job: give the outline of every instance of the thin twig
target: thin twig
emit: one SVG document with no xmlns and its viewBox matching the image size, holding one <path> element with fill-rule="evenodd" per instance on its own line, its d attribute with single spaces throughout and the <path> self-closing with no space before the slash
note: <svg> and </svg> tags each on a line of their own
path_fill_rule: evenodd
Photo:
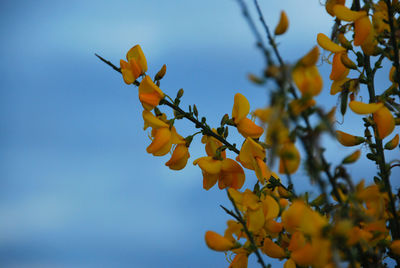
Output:
<svg viewBox="0 0 400 268">
<path fill-rule="evenodd" d="M 282 67 L 284 64 L 284 63 L 280 54 L 278 50 L 275 42 L 270 32 L 269 28 L 266 23 L 264 19 L 264 17 L 260 8 L 257 0 L 254 0 L 254 3 L 256 7 L 259 18 L 266 32 L 268 40 L 274 51 L 276 58 L 277 56 L 278 61 Z"/>
<path fill-rule="evenodd" d="M 235 201 L 233 199 L 230 195 L 228 190 L 226 190 L 228 197 L 232 204 L 236 213 L 236 216 L 234 216 L 235 219 L 239 221 L 242 225 L 245 232 L 251 244 L 253 245 L 255 254 L 256 254 L 257 258 L 258 261 L 263 268 L 265 268 L 267 267 L 264 262 L 259 251 L 258 252 L 258 248 L 255 242 L 252 234 L 248 229 L 246 225 L 246 222 L 241 215 L 241 214 L 239 210 L 236 205 Z M 228 209 L 228 214 L 231 215 L 234 213 L 230 214 Z"/>
<path fill-rule="evenodd" d="M 118 72 L 121 73 L 121 69 L 116 66 L 109 61 L 105 59 L 99 55 L 95 53 L 95 56 L 99 58 L 102 61 L 111 67 Z"/>
<path fill-rule="evenodd" d="M 393 20 L 394 16 L 393 7 L 390 0 L 385 0 L 388 10 L 388 15 L 390 31 L 390 40 L 392 47 L 394 55 L 393 64 L 396 70 L 395 75 L 395 80 L 399 85 L 400 83 L 400 72 L 399 55 L 398 46 L 396 38 L 396 31 Z M 400 96 L 400 92 L 399 94 L 399 98 Z"/>
<path fill-rule="evenodd" d="M 393 199 L 392 189 L 390 181 L 390 176 L 388 168 L 386 164 L 385 155 L 384 153 L 382 139 L 378 137 L 379 133 L 378 133 L 376 125 L 373 126 L 376 134 L 375 137 L 376 151 L 377 159 L 377 163 L 379 167 L 379 174 L 383 181 L 385 186 L 385 190 L 387 191 L 389 199 L 389 208 L 394 218 L 389 220 L 389 226 L 391 230 L 393 238 L 396 239 L 400 238 L 399 220 L 396 209 L 395 202 L 394 197 Z M 367 85 L 368 89 L 369 97 L 369 103 L 376 103 L 376 98 L 374 84 L 374 73 L 371 68 L 369 56 L 364 56 L 364 65 L 366 72 Z"/>
<path fill-rule="evenodd" d="M 231 144 L 225 139 L 212 131 L 209 127 L 203 124 L 195 118 L 189 113 L 188 113 L 183 110 L 177 105 L 174 104 L 170 102 L 165 99 L 164 99 L 160 101 L 160 105 L 166 105 L 170 107 L 183 116 L 192 122 L 198 127 L 202 129 L 204 134 L 215 138 L 225 145 L 230 150 L 238 154 L 241 152 L 236 148 L 236 147 Z"/>
<path fill-rule="evenodd" d="M 260 33 L 259 32 L 250 14 L 246 4 L 243 0 L 237 0 L 237 1 L 241 8 L 243 16 L 244 16 L 248 23 L 248 24 L 256 39 L 257 46 L 262 52 L 265 57 L 268 66 L 273 64 L 273 60 L 270 54 L 270 52 L 266 47 Z"/>
</svg>

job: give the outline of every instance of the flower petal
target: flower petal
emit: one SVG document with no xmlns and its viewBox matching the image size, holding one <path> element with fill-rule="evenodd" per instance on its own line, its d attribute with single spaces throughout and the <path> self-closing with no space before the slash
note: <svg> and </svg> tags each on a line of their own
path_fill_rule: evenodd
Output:
<svg viewBox="0 0 400 268">
<path fill-rule="evenodd" d="M 239 93 L 237 93 L 234 97 L 234 103 L 232 111 L 232 119 L 233 117 L 235 123 L 239 122 L 242 119 L 246 117 L 250 110 L 250 105 L 248 101 L 245 96 Z"/>
<path fill-rule="evenodd" d="M 368 16 L 365 16 L 355 21 L 354 25 L 354 30 L 355 34 L 354 39 L 354 45 L 357 46 L 363 45 L 366 41 L 369 35 L 372 30 L 372 24 Z"/>
<path fill-rule="evenodd" d="M 381 107 L 381 108 L 374 113 L 373 114 L 373 119 L 376 124 L 377 128 L 376 130 L 377 130 L 376 136 L 377 136 L 381 139 L 383 139 L 392 133 L 394 129 L 395 125 L 395 121 L 393 116 L 389 109 L 384 106 Z"/>
<path fill-rule="evenodd" d="M 349 106 L 352 111 L 357 114 L 361 114 L 361 115 L 373 113 L 380 109 L 383 105 L 383 103 L 369 103 L 367 104 L 362 102 L 356 101 L 350 101 Z"/>
<path fill-rule="evenodd" d="M 147 70 L 147 62 L 143 52 L 140 46 L 141 45 L 136 45 L 130 49 L 127 53 L 126 57 L 129 62 L 131 59 L 135 59 L 136 63 L 137 62 L 141 69 L 142 73 L 146 72 Z"/>
<path fill-rule="evenodd" d="M 147 129 L 149 126 L 153 128 L 154 129 L 163 128 L 161 127 L 168 128 L 169 126 L 169 125 L 158 118 L 149 111 L 145 110 L 142 112 L 142 116 L 145 123 L 145 125 L 144 129 Z"/>
<path fill-rule="evenodd" d="M 351 135 L 349 134 L 338 130 L 337 132 L 336 130 L 336 137 L 339 142 L 343 145 L 346 146 L 353 146 L 358 145 L 364 142 L 365 140 L 363 137 Z"/>
<path fill-rule="evenodd" d="M 264 130 L 263 128 L 257 125 L 251 120 L 248 118 L 242 118 L 237 124 L 237 128 L 238 132 L 246 138 L 249 137 L 254 138 L 258 138 L 263 134 Z"/>
<path fill-rule="evenodd" d="M 178 144 L 175 148 L 170 159 L 164 164 L 167 166 L 171 169 L 174 170 L 179 170 L 183 169 L 186 165 L 190 155 L 188 151 L 188 147 L 184 144 Z"/>
<path fill-rule="evenodd" d="M 160 128 L 156 130 L 155 129 L 155 133 L 154 138 L 151 144 L 146 149 L 148 153 L 152 153 L 155 156 L 160 156 L 164 155 L 168 153 L 172 146 L 172 143 L 170 142 L 171 134 L 170 130 L 167 128 Z"/>
<path fill-rule="evenodd" d="M 207 231 L 205 235 L 205 240 L 208 247 L 213 250 L 218 251 L 227 251 L 233 248 L 234 247 L 234 243 L 228 239 L 222 236 L 215 232 L 211 231 Z"/>
<path fill-rule="evenodd" d="M 286 13 L 283 11 L 281 11 L 280 18 L 279 22 L 274 31 L 275 35 L 279 35 L 283 34 L 287 31 L 289 24 L 289 22 Z"/>
<path fill-rule="evenodd" d="M 333 11 L 336 17 L 342 21 L 353 22 L 363 17 L 366 17 L 367 15 L 368 14 L 364 11 L 353 11 L 344 5 L 336 5 L 333 7 Z"/>
<path fill-rule="evenodd" d="M 321 33 L 320 32 L 317 36 L 317 41 L 320 46 L 324 49 L 329 51 L 335 53 L 346 51 L 346 49 L 335 43 L 330 40 L 325 34 Z"/>
</svg>

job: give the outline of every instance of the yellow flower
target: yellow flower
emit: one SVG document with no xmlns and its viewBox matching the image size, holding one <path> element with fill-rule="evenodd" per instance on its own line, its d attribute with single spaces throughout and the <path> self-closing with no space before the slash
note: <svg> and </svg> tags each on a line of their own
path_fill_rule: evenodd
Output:
<svg viewBox="0 0 400 268">
<path fill-rule="evenodd" d="M 384 106 L 383 105 L 380 109 L 373 113 L 373 119 L 376 125 L 376 132 L 375 134 L 378 138 L 383 139 L 392 133 L 394 129 L 395 125 L 395 121 L 393 116 L 389 109 Z"/>
<path fill-rule="evenodd" d="M 326 267 L 330 263 L 332 258 L 331 249 L 331 242 L 327 239 L 323 239 L 317 238 L 319 239 L 312 239 L 311 243 L 307 242 L 305 246 L 291 253 L 291 258 L 296 264 L 300 266 Z"/>
<path fill-rule="evenodd" d="M 203 135 L 202 139 L 201 140 L 202 143 L 205 144 L 205 148 L 207 155 L 212 157 L 216 156 L 217 150 L 218 148 L 222 146 L 222 143 L 218 140 L 215 138 L 211 136 Z M 225 150 L 221 152 L 221 156 L 222 158 L 226 158 L 226 152 Z M 215 133 L 217 133 L 215 129 L 213 129 L 211 130 Z"/>
<path fill-rule="evenodd" d="M 289 251 L 295 251 L 304 247 L 306 243 L 306 241 L 304 236 L 302 232 L 298 231 L 297 231 L 292 234 L 292 235 L 288 248 Z"/>
<path fill-rule="evenodd" d="M 317 103 L 316 102 L 314 99 L 310 98 L 302 98 L 298 99 L 295 99 L 290 102 L 289 105 L 291 112 L 294 116 L 298 116 L 300 114 L 304 111 L 313 106 Z"/>
<path fill-rule="evenodd" d="M 280 258 L 278 259 L 285 257 L 285 252 L 280 246 L 275 243 L 269 238 L 265 238 L 263 244 L 262 251 L 267 255 L 272 258 Z"/>
<path fill-rule="evenodd" d="M 289 22 L 286 13 L 283 11 L 281 11 L 280 18 L 279 22 L 274 31 L 275 35 L 279 35 L 283 34 L 287 31 L 289 24 Z"/>
<path fill-rule="evenodd" d="M 374 28 L 375 31 L 379 34 L 385 31 L 390 32 L 390 27 L 387 21 L 389 21 L 388 17 L 388 13 L 387 6 L 384 1 L 379 1 L 378 3 L 374 5 L 375 9 L 375 11 L 372 16 L 372 20 Z"/>
<path fill-rule="evenodd" d="M 367 39 L 369 35 L 372 30 L 372 25 L 369 19 L 368 15 L 366 11 L 353 11 L 348 8 L 344 5 L 336 5 L 332 8 L 334 13 L 338 19 L 349 22 L 354 22 L 354 31 L 355 35 L 354 40 L 354 45 L 357 46 L 363 45 Z"/>
<path fill-rule="evenodd" d="M 237 240 L 233 237 L 233 234 L 236 235 L 238 241 L 242 235 L 242 226 L 240 223 L 233 220 L 228 220 L 227 223 L 228 226 L 226 230 L 225 231 L 224 236 L 232 241 L 233 241 Z"/>
<path fill-rule="evenodd" d="M 237 159 L 244 167 L 255 171 L 257 177 L 259 181 L 263 184 L 271 177 L 271 173 L 264 160 L 266 154 L 265 149 L 251 138 L 247 138 L 243 145 L 237 158 Z"/>
<path fill-rule="evenodd" d="M 245 176 L 244 172 L 242 168 L 237 162 L 233 160 L 228 158 L 221 160 L 214 159 L 210 156 L 197 158 L 192 164 L 197 165 L 202 169 L 203 179 L 203 188 L 208 191 L 218 180 L 218 188 L 223 189 L 229 187 L 236 189 L 240 189 L 243 185 L 245 180 Z"/>
<path fill-rule="evenodd" d="M 349 104 L 350 109 L 355 113 L 363 115 L 373 113 L 379 110 L 383 105 L 383 103 L 368 103 L 368 104 L 357 101 L 350 101 Z"/>
<path fill-rule="evenodd" d="M 333 7 L 338 4 L 343 5 L 345 4 L 345 0 L 327 0 L 325 6 L 326 10 L 331 16 L 335 16 L 334 12 L 333 11 Z"/>
<path fill-rule="evenodd" d="M 124 81 L 128 84 L 132 84 L 136 79 L 147 71 L 147 62 L 140 45 L 136 45 L 130 49 L 127 53 L 126 58 L 128 62 L 124 61 L 125 60 L 120 60 L 121 73 L 122 73 Z"/>
<path fill-rule="evenodd" d="M 185 167 L 190 156 L 188 149 L 188 148 L 185 143 L 181 143 L 176 146 L 169 161 L 164 164 L 173 170 L 180 170 L 184 168 Z"/>
<path fill-rule="evenodd" d="M 304 212 L 306 210 L 306 206 L 303 201 L 299 200 L 295 200 L 290 206 L 289 208 L 282 213 L 282 222 L 284 226 L 284 227 L 288 232 L 293 233 L 297 230 L 303 218 Z"/>
<path fill-rule="evenodd" d="M 263 123 L 265 123 L 269 122 L 271 116 L 272 110 L 272 109 L 268 107 L 269 108 L 265 108 L 261 109 L 262 108 L 256 109 L 253 113 L 253 115 L 260 119 Z"/>
<path fill-rule="evenodd" d="M 154 84 L 154 83 L 149 76 L 145 76 L 141 82 L 139 86 L 139 98 L 145 110 L 151 110 L 156 106 L 158 105 L 161 99 L 163 99 L 165 95 L 158 86 Z"/>
<path fill-rule="evenodd" d="M 284 144 L 283 145 L 279 152 L 280 159 L 279 172 L 283 174 L 288 173 L 288 174 L 292 174 L 296 172 L 300 164 L 300 154 L 293 142 L 288 142 Z"/>
<path fill-rule="evenodd" d="M 316 65 L 317 62 L 320 54 L 318 46 L 314 46 L 306 55 L 302 57 L 298 63 L 306 67 L 310 67 Z"/>
<path fill-rule="evenodd" d="M 345 55 L 346 52 L 338 52 L 340 53 L 335 53 L 332 62 L 332 70 L 330 75 L 330 79 L 335 81 L 344 79 L 349 74 L 349 70 L 343 63 L 341 59 L 342 55 Z"/>
<path fill-rule="evenodd" d="M 147 152 L 152 154 L 155 156 L 162 156 L 166 154 L 170 151 L 173 144 L 180 144 L 185 143 L 184 138 L 177 133 L 175 127 L 170 128 L 168 124 L 163 121 L 155 116 L 151 112 L 144 110 L 142 115 L 145 122 L 145 126 L 144 129 L 147 129 L 148 127 L 152 127 L 151 135 L 152 143 L 146 148 Z"/>
<path fill-rule="evenodd" d="M 270 220 L 266 220 L 264 226 L 265 231 L 272 237 L 274 238 L 277 237 L 282 230 L 283 228 L 283 224 L 279 222 L 274 221 L 276 220 L 268 219 Z"/>
<path fill-rule="evenodd" d="M 247 226 L 250 231 L 254 232 L 258 232 L 264 226 L 265 220 L 264 209 L 263 204 L 258 196 L 251 191 L 252 190 L 247 189 L 242 193 L 231 188 L 228 191 L 232 199 L 233 199 L 239 210 L 245 213 L 246 221 Z"/>
<path fill-rule="evenodd" d="M 279 214 L 280 207 L 276 200 L 271 196 L 266 194 L 262 201 L 263 206 L 263 210 L 265 217 L 266 220 L 275 219 Z"/>
<path fill-rule="evenodd" d="M 254 138 L 259 138 L 262 134 L 264 130 L 260 127 L 255 124 L 254 122 L 247 118 L 247 114 L 248 114 L 250 110 L 250 106 L 248 101 L 241 93 L 237 93 L 234 98 L 234 103 L 232 111 L 232 117 L 235 123 L 240 134 L 242 134 L 245 138 L 249 137 Z"/>
<path fill-rule="evenodd" d="M 236 254 L 229 267 L 227 268 L 247 268 L 248 266 L 248 256 L 247 252 L 243 251 L 245 252 L 241 252 L 237 254 Z"/>
<path fill-rule="evenodd" d="M 330 40 L 330 38 L 325 35 L 326 34 L 320 33 L 317 36 L 317 43 L 324 49 L 329 51 L 333 53 L 337 53 L 346 51 L 346 49 L 337 44 Z"/>
<path fill-rule="evenodd" d="M 399 142 L 399 134 L 396 134 L 395 137 L 388 142 L 386 143 L 384 148 L 388 150 L 392 150 L 398 146 Z"/>
<path fill-rule="evenodd" d="M 333 81 L 332 86 L 331 84 L 330 94 L 333 95 L 334 95 L 342 91 L 343 89 L 343 85 L 348 81 L 352 79 L 346 77 L 340 80 Z"/>
<path fill-rule="evenodd" d="M 323 82 L 318 70 L 317 66 L 312 66 L 308 67 L 299 65 L 293 69 L 292 76 L 294 82 L 304 97 L 305 96 L 310 97 L 318 95 L 321 91 L 323 86 Z"/>
<path fill-rule="evenodd" d="M 296 264 L 292 259 L 288 259 L 284 264 L 283 268 L 296 268 Z"/>
<path fill-rule="evenodd" d="M 207 231 L 205 234 L 205 240 L 208 247 L 213 250 L 218 251 L 227 251 L 232 249 L 235 245 L 235 243 L 228 239 L 222 236 L 215 232 L 211 231 Z"/>
</svg>

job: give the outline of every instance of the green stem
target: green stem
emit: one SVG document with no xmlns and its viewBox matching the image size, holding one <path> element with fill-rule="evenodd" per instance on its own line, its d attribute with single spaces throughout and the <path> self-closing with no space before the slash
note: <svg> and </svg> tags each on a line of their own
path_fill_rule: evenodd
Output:
<svg viewBox="0 0 400 268">
<path fill-rule="evenodd" d="M 212 131 L 209 127 L 203 124 L 195 118 L 189 113 L 188 113 L 183 110 L 178 106 L 164 99 L 160 100 L 160 105 L 166 105 L 170 107 L 177 112 L 181 114 L 190 121 L 194 123 L 196 127 L 200 128 L 202 129 L 204 134 L 215 138 L 223 144 L 230 150 L 238 154 L 240 153 L 240 151 L 225 139 Z"/>
<path fill-rule="evenodd" d="M 389 225 L 392 235 L 394 239 L 398 239 L 400 234 L 399 225 L 399 220 L 396 211 L 395 201 L 393 197 L 392 189 L 390 181 L 390 176 L 388 168 L 386 164 L 382 141 L 378 136 L 379 134 L 376 125 L 374 125 L 375 137 L 376 150 L 377 158 L 377 163 L 379 167 L 379 173 L 384 183 L 385 189 L 388 194 L 389 198 L 389 208 L 394 218 L 389 220 Z M 374 84 L 374 74 L 371 69 L 369 56 L 364 56 L 365 67 L 367 78 L 367 84 L 369 95 L 369 103 L 375 103 L 376 101 L 375 91 Z"/>
</svg>

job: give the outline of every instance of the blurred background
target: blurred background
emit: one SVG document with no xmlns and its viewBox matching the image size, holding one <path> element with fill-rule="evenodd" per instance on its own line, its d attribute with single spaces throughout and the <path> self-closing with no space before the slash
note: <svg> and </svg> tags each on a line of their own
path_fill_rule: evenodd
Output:
<svg viewBox="0 0 400 268">
<path fill-rule="evenodd" d="M 205 154 L 198 137 L 190 148 L 191 158 L 184 171 L 174 172 L 163 166 L 170 156 L 155 158 L 144 151 L 150 143 L 147 131 L 143 131 L 142 108 L 137 97 L 137 88 L 124 84 L 121 75 L 94 57 L 95 52 L 119 65 L 119 61 L 133 45 L 140 44 L 147 58 L 150 76 L 154 75 L 163 64 L 167 64 L 167 73 L 161 84 L 161 89 L 173 98 L 180 87 L 185 90 L 182 102 L 183 107 L 196 103 L 201 115 L 207 117 L 210 124 L 216 126 L 224 114 L 231 112 L 234 94 L 239 91 L 249 99 L 252 110 L 267 105 L 268 89 L 250 84 L 246 77 L 250 73 L 261 75 L 264 61 L 255 45 L 255 41 L 236 1 L 230 0 L 186 1 L 131 0 L 9 1 L 0 1 L 0 32 L 3 37 L 0 46 L 1 129 L 0 226 L 0 267 L 229 267 L 224 254 L 210 251 L 204 243 L 204 231 L 213 230 L 223 234 L 228 217 L 218 205 L 228 206 L 225 193 L 215 187 L 208 191 L 202 189 L 201 170 L 190 163 Z M 295 62 L 315 45 L 317 32 L 329 33 L 333 21 L 318 0 L 304 2 L 295 0 L 259 1 L 271 30 L 278 22 L 280 10 L 285 10 L 290 20 L 289 32 L 276 40 L 283 57 L 287 62 Z M 318 100 L 326 102 L 326 110 L 338 104 L 337 96 L 329 96 L 329 65 L 321 63 L 320 69 L 326 83 Z M 355 179 L 371 179 L 375 167 L 365 159 L 349 168 Z M 330 138 L 326 138 L 327 156 L 338 162 L 353 150 L 345 149 Z M 347 115 L 345 120 L 339 116 L 339 129 L 351 127 L 354 134 L 363 134 L 359 117 Z M 300 171 L 294 181 L 296 186 L 318 194 L 308 183 L 304 171 Z M 193 133 L 192 125 L 179 121 L 178 128 L 184 136 Z M 252 187 L 256 180 L 252 173 L 248 173 L 246 186 Z M 382 83 L 387 80 L 388 66 L 382 70 Z M 252 1 L 247 1 L 253 16 L 255 11 Z M 232 135 L 232 142 L 241 143 L 237 135 Z M 397 168 L 393 177 L 400 175 Z"/>
</svg>

